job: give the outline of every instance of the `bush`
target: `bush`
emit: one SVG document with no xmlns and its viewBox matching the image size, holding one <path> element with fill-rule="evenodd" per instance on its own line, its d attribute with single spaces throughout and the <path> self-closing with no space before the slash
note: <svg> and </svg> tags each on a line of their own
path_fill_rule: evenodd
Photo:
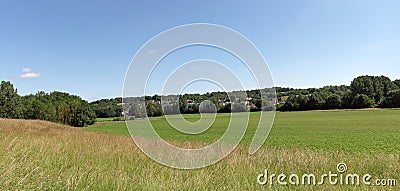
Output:
<svg viewBox="0 0 400 191">
<path fill-rule="evenodd" d="M 124 121 L 126 120 L 122 117 L 118 117 L 116 118 L 115 118 L 111 121 Z"/>
</svg>

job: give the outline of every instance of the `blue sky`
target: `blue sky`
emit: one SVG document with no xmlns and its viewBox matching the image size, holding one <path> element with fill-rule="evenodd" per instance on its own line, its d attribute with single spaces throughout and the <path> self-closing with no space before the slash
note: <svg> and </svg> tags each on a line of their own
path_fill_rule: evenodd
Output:
<svg viewBox="0 0 400 191">
<path fill-rule="evenodd" d="M 259 49 L 266 58 L 277 86 L 302 87 L 320 87 L 326 85 L 334 85 L 349 84 L 354 77 L 365 74 L 374 75 L 385 75 L 393 79 L 400 79 L 400 1 L 330 0 L 312 1 L 308 0 L 296 1 L 254 1 L 237 3 L 233 1 L 79 1 L 24 1 L 2 0 L 0 6 L 0 80 L 10 80 L 18 89 L 19 93 L 23 95 L 43 90 L 47 92 L 58 90 L 78 95 L 89 101 L 102 98 L 110 98 L 122 95 L 122 87 L 126 70 L 133 56 L 145 42 L 164 30 L 184 24 L 201 22 L 223 25 L 236 30 L 251 40 Z"/>
</svg>

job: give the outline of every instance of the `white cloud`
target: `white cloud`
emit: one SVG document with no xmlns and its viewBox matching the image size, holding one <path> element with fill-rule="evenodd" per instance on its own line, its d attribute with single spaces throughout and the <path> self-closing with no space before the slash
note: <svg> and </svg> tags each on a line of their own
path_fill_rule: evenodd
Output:
<svg viewBox="0 0 400 191">
<path fill-rule="evenodd" d="M 23 73 L 27 73 L 31 72 L 31 69 L 29 68 L 23 68 L 22 71 Z"/>
<path fill-rule="evenodd" d="M 20 78 L 26 79 L 29 78 L 37 78 L 41 77 L 41 74 L 36 72 L 31 72 L 31 69 L 29 68 L 22 68 L 23 75 L 22 73 L 20 76 Z"/>
<path fill-rule="evenodd" d="M 27 78 L 37 78 L 41 77 L 41 74 L 32 72 L 27 72 L 29 73 L 25 73 L 21 75 L 20 74 L 20 78 L 26 79 Z"/>
</svg>

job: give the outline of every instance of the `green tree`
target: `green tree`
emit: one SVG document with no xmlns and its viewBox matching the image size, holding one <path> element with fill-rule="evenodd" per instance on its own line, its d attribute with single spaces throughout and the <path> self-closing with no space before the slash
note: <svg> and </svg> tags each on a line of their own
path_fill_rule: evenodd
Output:
<svg viewBox="0 0 400 191">
<path fill-rule="evenodd" d="M 371 108 L 375 107 L 375 101 L 373 99 L 368 96 L 364 94 L 357 94 L 354 98 L 353 103 L 353 107 L 358 109 L 363 108 Z"/>
<path fill-rule="evenodd" d="M 373 97 L 376 103 L 379 104 L 382 102 L 389 93 L 391 91 L 395 88 L 395 86 L 391 80 L 387 77 L 383 76 L 376 76 L 372 79 L 374 80 L 375 96 Z"/>
<path fill-rule="evenodd" d="M 73 97 L 71 101 L 69 102 L 70 110 L 70 115 L 68 124 L 72 126 L 78 127 L 82 127 L 96 123 L 95 122 L 96 116 L 93 110 L 91 110 L 89 103 L 77 97 Z"/>
<path fill-rule="evenodd" d="M 97 117 L 103 118 L 114 117 L 121 117 L 122 115 L 122 98 L 116 98 L 112 99 L 103 99 L 96 101 L 90 103 L 91 107 L 95 112 Z"/>
<path fill-rule="evenodd" d="M 322 109 L 322 107 L 324 104 L 325 103 L 323 98 L 322 97 L 320 93 L 312 93 L 309 97 L 304 109 L 307 110 L 313 110 Z"/>
<path fill-rule="evenodd" d="M 355 95 L 360 94 L 364 94 L 368 96 L 369 97 L 373 97 L 374 95 L 374 90 L 375 92 L 373 78 L 372 76 L 359 76 L 352 81 L 350 86 L 352 94 Z"/>
<path fill-rule="evenodd" d="M 286 102 L 281 108 L 282 111 L 298 111 L 305 110 L 308 102 L 308 96 L 304 95 L 290 95 L 287 100 Z"/>
<path fill-rule="evenodd" d="M 27 95 L 22 98 L 24 106 L 23 115 L 25 119 L 37 119 L 50 121 L 69 125 L 77 127 L 81 127 L 93 124 L 95 123 L 96 116 L 94 111 L 91 108 L 88 102 L 81 99 L 80 97 L 61 92 L 53 92 L 49 94 L 41 91 L 33 95 Z"/>
<path fill-rule="evenodd" d="M 161 104 L 154 104 L 148 101 L 146 103 L 146 108 L 147 116 L 150 117 L 160 116 L 164 114 L 163 113 L 162 109 Z"/>
<path fill-rule="evenodd" d="M 24 118 L 27 119 L 37 119 L 50 121 L 55 122 L 59 122 L 57 119 L 55 107 L 56 103 L 54 103 L 52 98 L 49 95 L 42 91 L 39 91 L 37 94 L 33 95 L 29 95 L 22 97 L 22 102 L 24 106 L 23 113 Z"/>
<path fill-rule="evenodd" d="M 327 101 L 326 99 L 325 106 L 323 106 L 327 109 L 338 109 L 342 107 L 342 101 L 339 95 L 335 94 L 330 94 L 332 95 L 328 96 Z"/>
<path fill-rule="evenodd" d="M 394 86 L 392 82 L 388 77 L 382 76 L 362 76 L 355 78 L 350 85 L 353 95 L 362 94 L 364 94 L 373 99 L 374 99 L 375 103 L 380 104 L 390 91 L 394 89 Z"/>
<path fill-rule="evenodd" d="M 0 118 L 20 118 L 21 116 L 21 112 L 20 97 L 17 92 L 12 83 L 8 81 L 9 82 L 2 81 L 0 85 Z"/>
<path fill-rule="evenodd" d="M 395 84 L 395 89 L 400 89 L 400 80 L 399 79 L 394 81 L 393 82 L 394 86 Z"/>
<path fill-rule="evenodd" d="M 381 107 L 390 108 L 400 108 L 400 90 L 393 90 L 395 91 L 391 91 L 383 102 L 382 101 Z"/>
<path fill-rule="evenodd" d="M 342 97 L 342 108 L 347 109 L 353 108 L 353 102 L 355 95 L 354 95 L 350 92 L 345 93 Z"/>
</svg>

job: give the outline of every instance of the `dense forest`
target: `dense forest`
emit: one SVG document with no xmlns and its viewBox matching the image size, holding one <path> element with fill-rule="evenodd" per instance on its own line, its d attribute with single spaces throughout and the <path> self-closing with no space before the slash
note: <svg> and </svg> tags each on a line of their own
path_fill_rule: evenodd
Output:
<svg viewBox="0 0 400 191">
<path fill-rule="evenodd" d="M 391 81 L 388 77 L 382 76 L 361 76 L 354 79 L 349 86 L 344 85 L 338 86 L 327 86 L 320 88 L 299 89 L 276 87 L 276 99 L 274 102 L 278 111 L 295 111 L 316 110 L 373 108 L 377 107 L 382 108 L 400 108 L 400 80 Z M 199 113 L 200 103 L 205 100 L 209 100 L 215 104 L 217 112 L 231 112 L 232 103 L 236 100 L 231 101 L 225 92 L 214 92 L 203 94 L 187 94 L 179 95 L 179 101 L 178 106 L 179 110 L 174 113 Z M 98 117 L 117 117 L 122 116 L 121 98 L 105 99 L 98 101 L 92 102 L 91 105 Z M 145 102 L 146 113 L 141 112 L 131 113 L 128 115 L 136 115 L 138 117 L 163 115 L 163 106 L 165 111 L 168 110 L 168 105 L 161 102 L 161 96 L 156 95 L 152 96 L 143 96 L 140 101 Z M 261 92 L 268 95 L 269 90 L 266 89 L 262 90 L 256 90 L 246 91 L 247 97 L 243 99 L 241 103 L 245 104 L 247 110 L 251 111 L 270 110 L 269 104 L 262 101 L 261 96 Z M 263 100 L 271 100 L 269 97 Z M 175 112 L 167 112 L 171 114 Z"/>
<path fill-rule="evenodd" d="M 18 95 L 17 91 L 10 82 L 2 81 L 0 85 L 0 118 L 30 119 L 34 119 L 45 120 L 70 125 L 70 126 L 81 127 L 94 124 L 96 120 L 96 115 L 87 101 L 81 99 L 80 97 L 61 92 L 54 91 L 56 92 L 46 93 L 40 90 L 38 93 L 24 96 Z"/>
<path fill-rule="evenodd" d="M 33 119 L 46 120 L 79 127 L 95 124 L 96 118 L 121 117 L 125 114 L 129 116 L 142 117 L 150 117 L 163 115 L 165 114 L 211 112 L 215 111 L 220 113 L 248 111 L 263 111 L 272 110 L 276 107 L 277 111 L 294 111 L 317 110 L 339 109 L 382 108 L 400 108 L 400 80 L 392 80 L 384 76 L 361 76 L 354 79 L 349 86 L 344 85 L 340 86 L 327 86 L 320 88 L 298 89 L 277 87 L 273 89 L 251 90 L 244 92 L 239 91 L 226 93 L 227 92 L 216 92 L 201 94 L 188 94 L 178 95 L 179 101 L 173 102 L 168 101 L 169 96 L 164 96 L 156 95 L 137 98 L 123 98 L 103 99 L 89 103 L 77 96 L 57 91 L 49 93 L 41 91 L 35 94 L 23 96 L 18 95 L 17 91 L 10 82 L 2 81 L 0 87 L 0 118 Z M 130 107 L 131 102 L 135 99 L 143 103 L 143 110 L 138 110 L 134 107 Z M 271 93 L 276 91 L 276 95 Z"/>
</svg>

